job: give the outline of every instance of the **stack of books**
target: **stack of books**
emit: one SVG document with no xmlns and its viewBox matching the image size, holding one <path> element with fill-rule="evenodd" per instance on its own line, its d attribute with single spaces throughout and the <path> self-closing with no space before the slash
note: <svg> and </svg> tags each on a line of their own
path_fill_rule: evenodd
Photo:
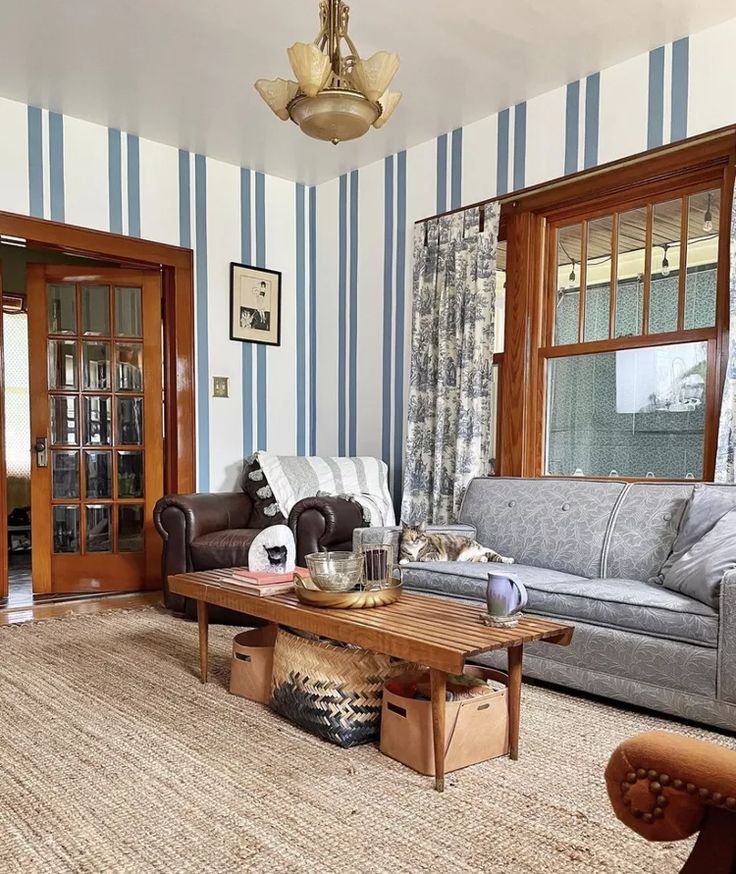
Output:
<svg viewBox="0 0 736 874">
<path fill-rule="evenodd" d="M 294 572 L 282 573 L 275 573 L 257 572 L 242 568 L 237 568 L 232 570 L 228 576 L 221 579 L 223 583 L 242 592 L 260 597 L 271 596 L 293 591 L 294 587 Z M 309 577 L 309 571 L 303 567 L 294 569 L 303 577 Z"/>
</svg>

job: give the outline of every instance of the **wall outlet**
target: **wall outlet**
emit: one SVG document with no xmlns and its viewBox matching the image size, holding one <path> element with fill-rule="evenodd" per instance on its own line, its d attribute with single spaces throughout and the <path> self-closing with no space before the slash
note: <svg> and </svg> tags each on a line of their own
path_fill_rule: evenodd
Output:
<svg viewBox="0 0 736 874">
<path fill-rule="evenodd" d="M 214 376 L 213 379 L 213 397 L 225 398 L 229 397 L 229 377 Z"/>
</svg>

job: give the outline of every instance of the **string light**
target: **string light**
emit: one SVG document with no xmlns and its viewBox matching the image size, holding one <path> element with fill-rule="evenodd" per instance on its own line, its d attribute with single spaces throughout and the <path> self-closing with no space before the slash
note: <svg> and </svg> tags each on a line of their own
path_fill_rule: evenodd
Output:
<svg viewBox="0 0 736 874">
<path fill-rule="evenodd" d="M 713 232 L 713 222 L 711 208 L 711 194 L 709 191 L 708 196 L 707 207 L 704 213 L 703 230 L 707 233 Z"/>
<path fill-rule="evenodd" d="M 670 266 L 669 261 L 667 255 L 669 244 L 663 244 L 663 255 L 661 267 L 661 275 L 665 277 L 670 274 Z"/>
</svg>

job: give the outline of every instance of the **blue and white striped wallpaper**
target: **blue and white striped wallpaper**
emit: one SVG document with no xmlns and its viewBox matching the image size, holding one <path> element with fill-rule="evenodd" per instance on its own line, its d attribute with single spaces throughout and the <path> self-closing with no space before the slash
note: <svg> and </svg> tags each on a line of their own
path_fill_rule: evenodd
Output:
<svg viewBox="0 0 736 874">
<path fill-rule="evenodd" d="M 362 454 L 382 456 L 390 465 L 393 491 L 400 492 L 408 383 L 408 346 L 411 323 L 412 247 L 414 221 L 436 213 L 558 177 L 736 121 L 736 104 L 731 85 L 736 79 L 736 19 L 593 74 L 315 187 L 277 178 L 40 108 L 0 99 L 0 209 L 191 247 L 195 250 L 197 369 L 198 487 L 203 490 L 232 488 L 243 456 L 260 447 L 281 453 Z M 277 349 L 229 341 L 229 261 L 262 265 L 283 272 L 282 346 Z M 231 398 L 211 398 L 211 378 L 216 374 L 230 377 Z"/>
<path fill-rule="evenodd" d="M 261 446 L 283 453 L 315 452 L 316 434 L 316 189 L 152 142 L 136 135 L 6 100 L 0 100 L 0 209 L 194 248 L 195 256 L 198 487 L 203 490 L 231 488 L 236 481 L 242 456 Z M 281 346 L 269 348 L 229 341 L 229 264 L 230 260 L 266 266 L 283 272 L 283 325 Z M 211 398 L 211 379 L 215 374 L 230 377 L 230 398 Z"/>
<path fill-rule="evenodd" d="M 421 218 L 566 175 L 692 135 L 736 122 L 736 102 L 729 82 L 736 81 L 736 24 L 733 20 L 588 76 L 372 164 L 318 187 L 318 274 L 319 308 L 335 306 L 339 312 L 337 348 L 328 346 L 334 319 L 319 316 L 318 448 L 320 452 L 354 451 L 380 455 L 391 465 L 394 493 L 400 490 L 408 381 L 408 347 L 411 325 L 412 245 L 414 223 Z M 322 376 L 334 364 L 336 351 L 339 379 Z M 358 264 L 358 271 L 346 285 L 345 266 Z M 337 405 L 329 404 L 337 391 Z"/>
</svg>

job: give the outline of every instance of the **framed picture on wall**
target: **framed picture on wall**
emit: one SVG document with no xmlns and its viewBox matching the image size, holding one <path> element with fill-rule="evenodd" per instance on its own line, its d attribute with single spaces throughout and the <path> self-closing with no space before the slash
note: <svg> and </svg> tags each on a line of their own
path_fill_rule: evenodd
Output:
<svg viewBox="0 0 736 874">
<path fill-rule="evenodd" d="M 281 272 L 230 262 L 230 338 L 234 340 L 279 346 L 281 338 Z"/>
</svg>

